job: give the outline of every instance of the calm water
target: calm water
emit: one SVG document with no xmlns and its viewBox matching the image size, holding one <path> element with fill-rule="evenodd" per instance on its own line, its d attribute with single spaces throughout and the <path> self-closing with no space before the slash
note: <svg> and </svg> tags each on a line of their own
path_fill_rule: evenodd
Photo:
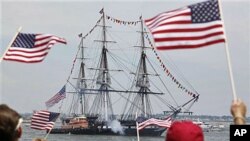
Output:
<svg viewBox="0 0 250 141">
<path fill-rule="evenodd" d="M 118 136 L 105 136 L 97 135 L 93 136 L 87 135 L 69 135 L 59 134 L 61 135 L 56 134 L 52 134 L 47 137 L 48 141 L 137 141 L 137 139 L 136 137 Z M 229 141 L 229 129 L 227 128 L 226 127 L 224 131 L 218 131 L 204 132 L 205 137 L 205 141 Z M 21 141 L 30 141 L 35 137 L 44 137 L 45 135 L 45 131 L 40 131 L 31 129 L 28 127 L 24 127 L 23 130 L 23 135 L 21 139 Z M 165 137 L 163 136 L 159 137 L 140 137 L 140 141 L 164 141 Z"/>
</svg>

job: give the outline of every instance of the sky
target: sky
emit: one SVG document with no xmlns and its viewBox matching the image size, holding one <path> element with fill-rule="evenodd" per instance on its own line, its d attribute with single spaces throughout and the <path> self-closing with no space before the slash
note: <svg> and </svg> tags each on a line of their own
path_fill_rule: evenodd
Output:
<svg viewBox="0 0 250 141">
<path fill-rule="evenodd" d="M 2 61 L 0 67 L 0 103 L 4 103 L 22 113 L 45 108 L 44 102 L 58 92 L 64 84 L 69 74 L 79 41 L 78 34 L 90 32 L 89 31 L 100 17 L 99 11 L 104 7 L 107 14 L 118 19 L 123 19 L 127 21 L 136 21 L 141 14 L 146 18 L 150 18 L 161 12 L 172 10 L 205 0 L 167 0 L 145 1 L 141 0 L 131 1 L 125 1 L 121 0 L 117 1 L 86 1 L 82 0 L 74 1 L 59 0 L 49 1 L 14 1 L 1 0 L 1 18 L 0 53 L 1 57 L 19 26 L 23 27 L 22 32 L 39 33 L 50 33 L 67 39 L 67 45 L 57 44 L 50 51 L 48 55 L 43 62 L 34 64 L 27 64 L 8 61 Z M 193 113 L 199 115 L 230 115 L 230 105 L 232 101 L 232 93 L 225 49 L 225 44 L 218 44 L 203 48 L 190 50 L 175 50 L 165 53 L 173 60 L 175 64 L 185 77 L 200 94 L 200 99 L 192 108 Z M 250 2 L 247 0 L 236 1 L 232 0 L 222 0 L 222 10 L 228 46 L 229 48 L 233 73 L 237 95 L 246 103 L 247 107 L 250 108 L 250 41 Z M 250 115 L 249 109 L 247 115 Z"/>
</svg>

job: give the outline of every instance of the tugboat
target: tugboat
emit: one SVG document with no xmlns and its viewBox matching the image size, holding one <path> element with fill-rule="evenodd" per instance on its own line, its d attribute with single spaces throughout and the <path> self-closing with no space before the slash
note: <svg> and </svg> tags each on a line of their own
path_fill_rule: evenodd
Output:
<svg viewBox="0 0 250 141">
<path fill-rule="evenodd" d="M 88 128 L 89 124 L 88 126 L 88 121 L 86 117 L 82 115 L 78 116 L 77 116 L 73 118 L 68 120 L 66 120 L 62 121 L 66 123 L 63 123 L 62 128 L 63 129 L 68 129 L 83 128 Z"/>
</svg>

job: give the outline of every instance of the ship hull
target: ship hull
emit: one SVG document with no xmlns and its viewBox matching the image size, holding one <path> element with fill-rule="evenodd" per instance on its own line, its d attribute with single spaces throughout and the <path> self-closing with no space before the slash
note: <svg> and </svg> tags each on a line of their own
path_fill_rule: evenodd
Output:
<svg viewBox="0 0 250 141">
<path fill-rule="evenodd" d="M 69 129 L 55 128 L 51 130 L 51 134 L 70 134 L 87 135 L 112 135 L 129 136 L 136 136 L 137 134 L 136 130 L 134 127 L 133 129 L 131 128 L 124 129 L 124 133 L 120 133 L 118 132 L 116 133 L 111 130 L 112 129 L 108 129 L 90 128 L 79 128 Z M 162 134 L 166 129 L 162 128 L 145 128 L 145 129 L 139 131 L 140 136 L 161 136 Z"/>
</svg>

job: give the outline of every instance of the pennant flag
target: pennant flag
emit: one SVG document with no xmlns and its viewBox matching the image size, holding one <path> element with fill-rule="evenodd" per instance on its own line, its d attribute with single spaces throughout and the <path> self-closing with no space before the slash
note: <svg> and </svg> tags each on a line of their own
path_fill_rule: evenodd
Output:
<svg viewBox="0 0 250 141">
<path fill-rule="evenodd" d="M 78 36 L 78 37 L 82 37 L 83 34 L 81 32 Z"/>
<path fill-rule="evenodd" d="M 35 63 L 43 61 L 50 49 L 54 44 L 58 42 L 61 43 L 66 44 L 66 40 L 62 38 L 49 34 L 37 34 L 23 33 L 19 33 L 10 47 L 7 51 L 3 58 L 5 60 L 15 61 L 19 62 L 28 63 Z"/>
<path fill-rule="evenodd" d="M 33 114 L 31 121 L 31 128 L 39 130 L 50 130 L 52 129 L 57 118 L 59 117 L 60 113 L 56 113 L 43 110 L 42 110 L 40 111 L 39 111 Z"/>
<path fill-rule="evenodd" d="M 66 98 L 66 86 L 64 85 L 62 89 L 55 95 L 46 102 L 45 103 L 47 108 L 54 106 L 54 105 L 63 99 Z"/>
<path fill-rule="evenodd" d="M 197 48 L 206 46 L 218 43 L 225 42 L 225 38 L 223 30 L 223 23 L 221 19 L 220 14 L 219 5 L 217 0 L 211 0 L 199 3 L 182 8 L 175 10 L 162 13 L 150 19 L 145 19 L 145 23 L 149 29 L 153 36 L 155 43 L 155 45 L 158 50 L 181 49 L 193 48 Z"/>
<path fill-rule="evenodd" d="M 104 10 L 104 8 L 103 8 L 98 12 L 101 14 L 103 14 Z"/>
<path fill-rule="evenodd" d="M 144 129 L 146 127 L 150 125 L 156 125 L 162 127 L 169 128 L 171 126 L 172 122 L 172 118 L 170 117 L 166 118 L 168 119 L 163 120 L 152 118 L 149 119 L 145 121 L 138 124 L 138 130 Z"/>
</svg>

